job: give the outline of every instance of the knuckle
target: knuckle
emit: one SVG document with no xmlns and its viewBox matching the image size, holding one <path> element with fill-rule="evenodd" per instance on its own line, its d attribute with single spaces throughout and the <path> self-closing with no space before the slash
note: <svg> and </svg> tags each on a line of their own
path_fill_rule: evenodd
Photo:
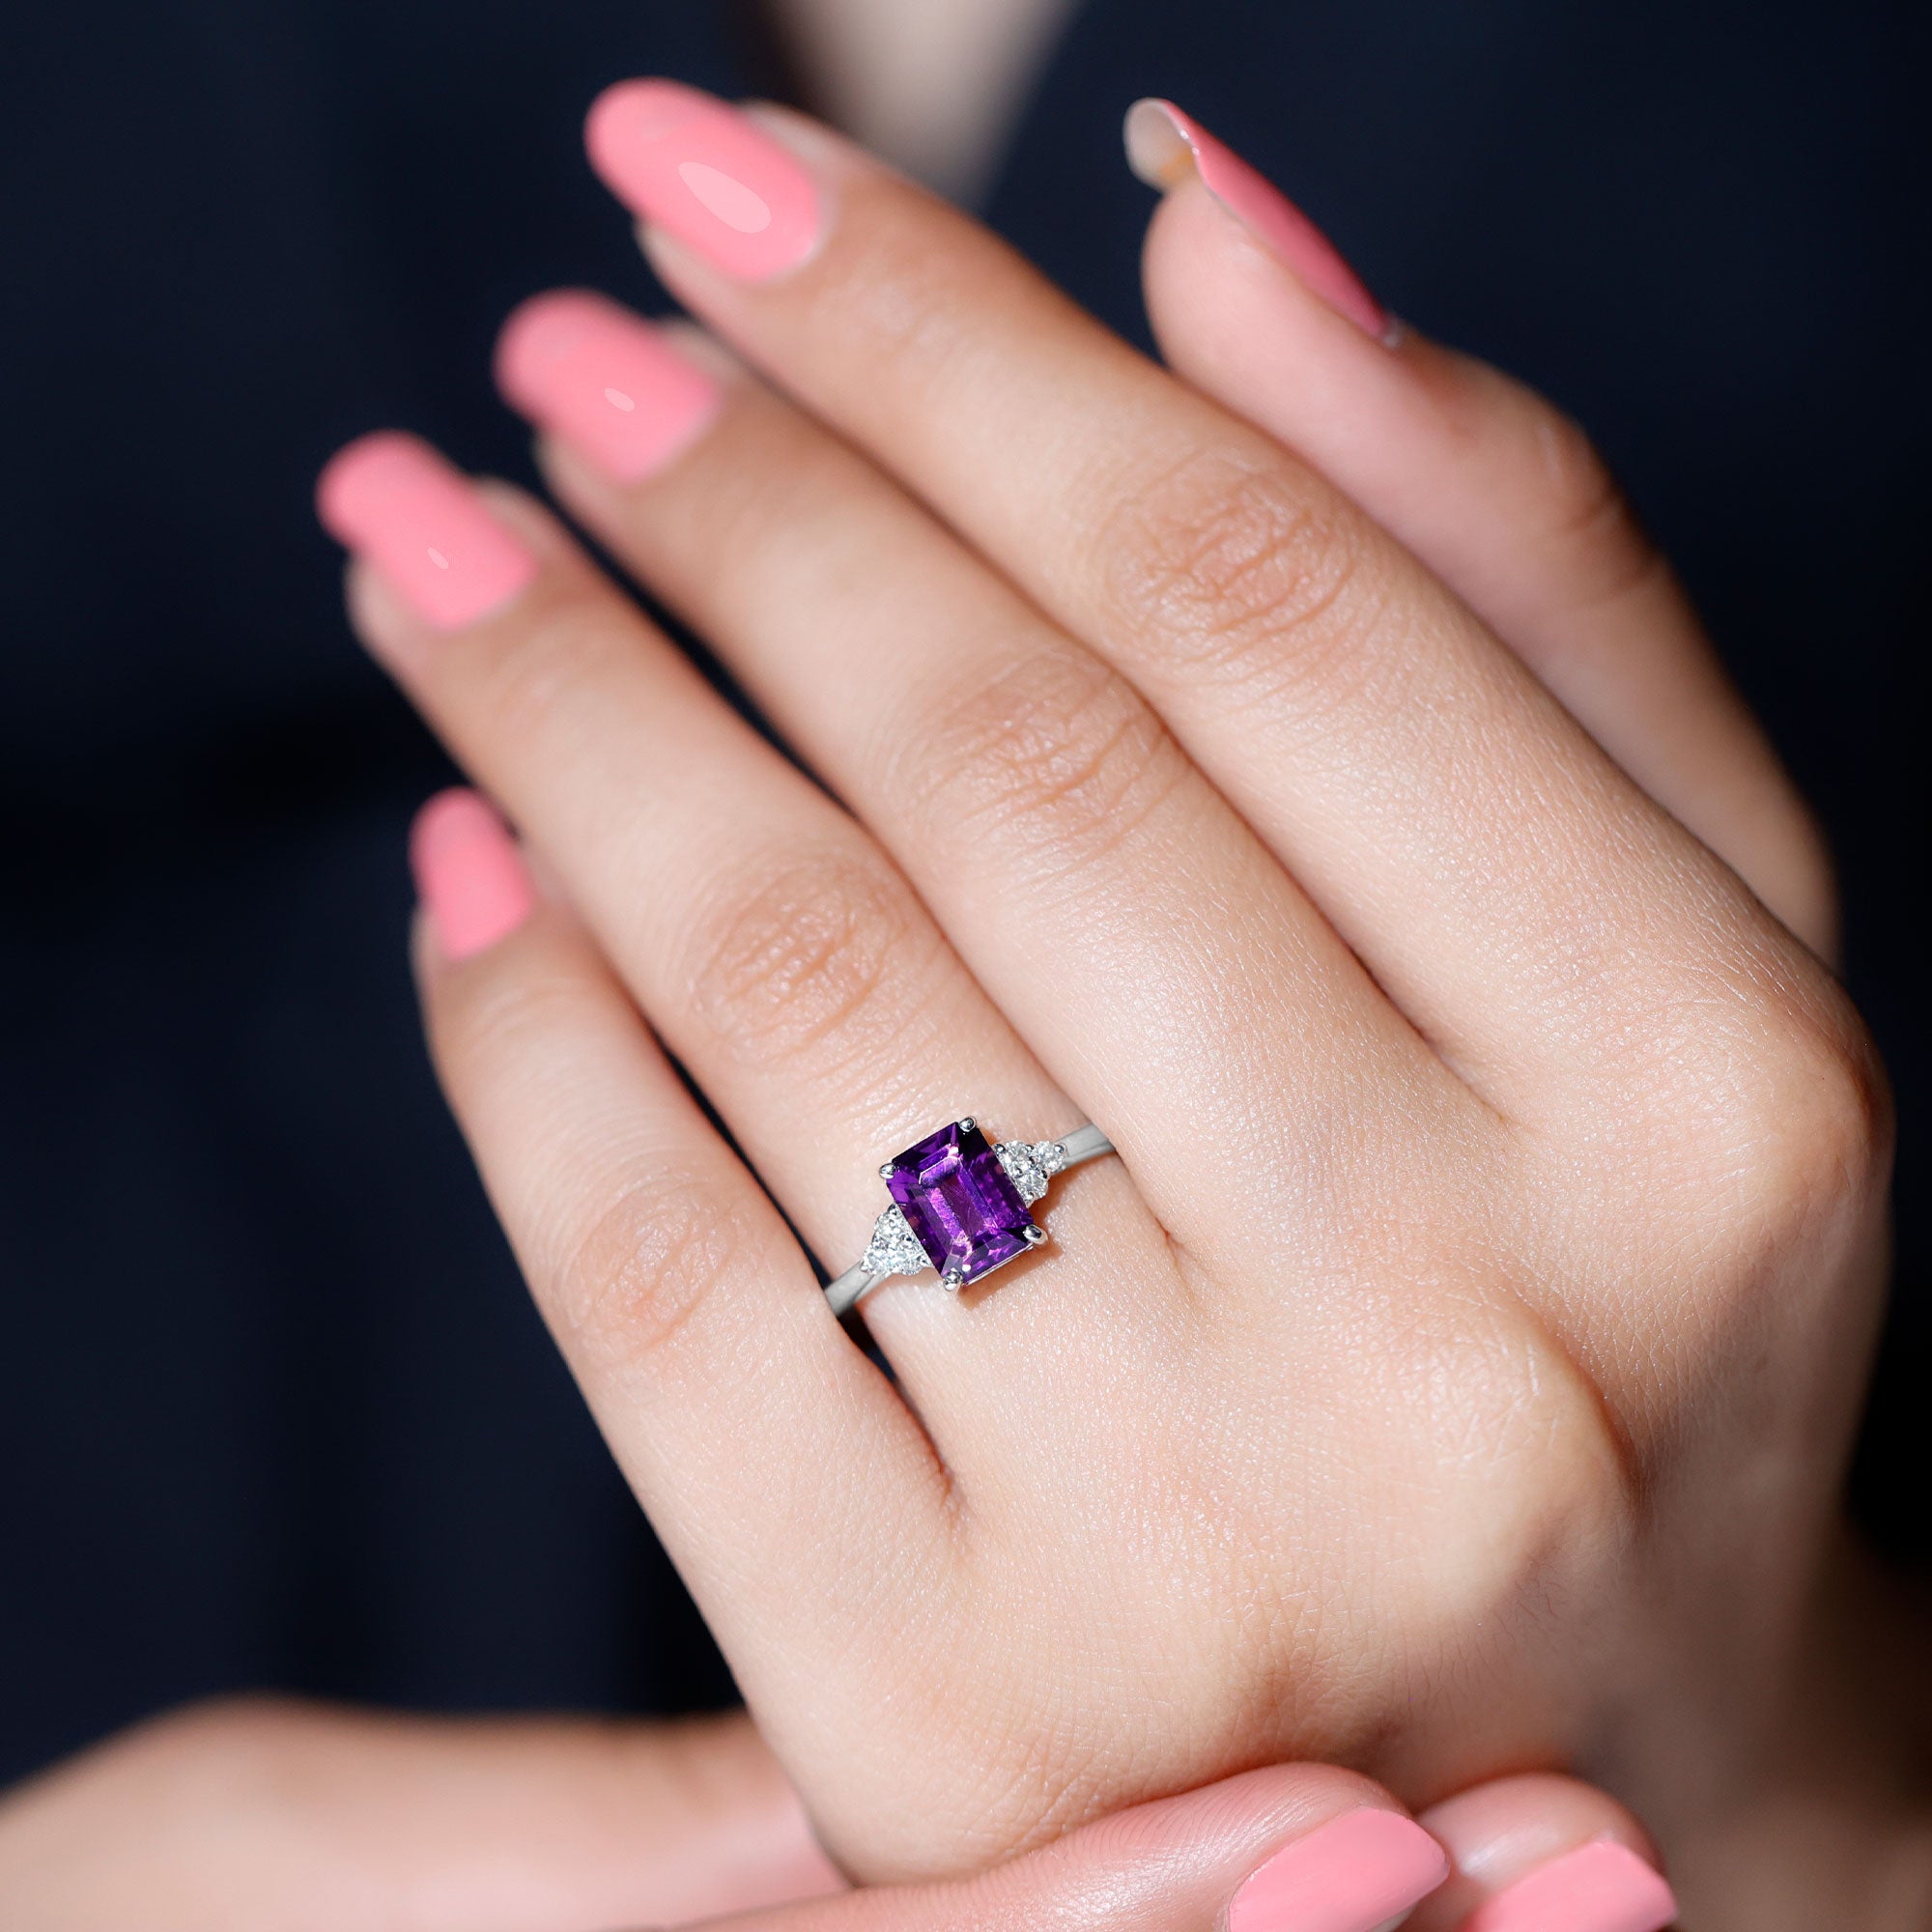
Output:
<svg viewBox="0 0 1932 1932">
<path fill-rule="evenodd" d="M 842 1065 L 872 1048 L 888 1051 L 904 1016 L 899 1001 L 885 996 L 886 988 L 910 983 L 936 948 L 936 936 L 902 881 L 881 862 L 844 852 L 824 852 L 768 866 L 753 883 L 733 882 L 711 916 L 696 923 L 692 982 L 695 1004 L 716 1035 L 735 1052 L 763 1059 L 809 1057 Z"/>
<path fill-rule="evenodd" d="M 590 985 L 582 972 L 548 953 L 525 953 L 514 962 L 484 960 L 482 972 L 467 974 L 453 985 L 446 983 L 430 1007 L 431 1040 L 436 1063 L 455 1094 L 469 1094 L 479 1083 L 494 1084 L 541 1059 L 543 1046 L 561 1031 L 573 1030 L 583 1014 Z"/>
<path fill-rule="evenodd" d="M 1705 1027 L 1697 1046 L 1687 1058 L 1687 1072 L 1704 1093 L 1690 1130 L 1699 1147 L 1685 1170 L 1691 1215 L 1709 1240 L 1708 1252 L 1732 1258 L 1740 1283 L 1765 1279 L 1767 1266 L 1861 1227 L 1889 1171 L 1893 1129 L 1890 1093 L 1875 1047 L 1846 997 L 1819 975 L 1818 983 L 1730 1004 L 1730 1023 Z"/>
<path fill-rule="evenodd" d="M 1663 568 L 1662 556 L 1644 535 L 1623 491 L 1581 426 L 1566 413 L 1538 399 L 1531 423 L 1545 507 L 1545 544 L 1572 586 L 1573 601 L 1586 608 L 1613 602 L 1652 578 Z"/>
<path fill-rule="evenodd" d="M 286 1801 L 331 1719 L 298 1699 L 265 1695 L 231 1695 L 202 1700 L 171 1710 L 106 1743 L 95 1762 L 161 1785 L 178 1813 L 222 1818 L 264 1812 Z"/>
<path fill-rule="evenodd" d="M 985 309 L 988 271 L 1003 273 L 979 234 L 948 235 L 945 242 L 935 246 L 935 224 L 956 224 L 953 211 L 909 206 L 900 184 L 855 182 L 841 214 L 841 228 L 867 266 L 863 274 L 823 277 L 814 293 L 814 328 L 858 355 L 885 388 L 909 390 L 939 398 L 953 390 L 958 372 L 988 356 L 987 333 L 974 322 Z"/>
<path fill-rule="evenodd" d="M 926 823 L 946 818 L 992 835 L 1024 854 L 1043 854 L 1054 867 L 1092 861 L 1118 850 L 1181 783 L 1188 769 L 1185 756 L 1139 694 L 1096 658 L 1076 650 L 1044 650 L 1016 655 L 1005 668 L 973 687 L 923 730 L 916 753 L 908 752 L 896 782 Z"/>
<path fill-rule="evenodd" d="M 1470 1304 L 1417 1330 L 1404 1377 L 1404 1403 L 1414 1418 L 1412 1483 L 1432 1521 L 1442 1527 L 1455 1559 L 1432 1562 L 1414 1578 L 1439 1614 L 1457 1598 L 1464 1614 L 1505 1596 L 1564 1597 L 1576 1579 L 1602 1572 L 1596 1557 L 1618 1542 L 1641 1511 L 1646 1480 L 1640 1462 L 1591 1373 L 1558 1326 L 1520 1293 L 1504 1296 L 1479 1315 Z"/>
<path fill-rule="evenodd" d="M 1862 1202 L 1889 1164 L 1893 1121 L 1889 1090 L 1874 1044 L 1848 1004 L 1834 994 L 1827 1010 L 1804 1010 L 1797 1025 L 1786 1025 L 1767 1074 L 1757 1081 L 1746 1121 L 1753 1143 L 1761 1149 L 1759 1191 L 1775 1225 L 1810 1223 L 1847 1202 Z"/>
<path fill-rule="evenodd" d="M 489 658 L 476 657 L 476 699 L 492 730 L 510 743 L 538 743 L 559 719 L 569 719 L 588 697 L 597 702 L 616 683 L 621 689 L 621 672 L 638 648 L 633 616 L 600 589 L 574 582 L 556 588 L 495 643 Z"/>
<path fill-rule="evenodd" d="M 1255 464 L 1233 452 L 1199 452 L 1126 498 L 1112 515 L 1101 536 L 1107 603 L 1124 636 L 1141 635 L 1165 668 L 1236 685 L 1308 679 L 1345 661 L 1378 607 L 1355 521 L 1279 466 Z"/>
<path fill-rule="evenodd" d="M 769 1244 L 747 1197 L 690 1172 L 668 1167 L 636 1178 L 598 1207 L 552 1273 L 551 1313 L 575 1351 L 605 1369 L 632 1370 L 648 1363 L 658 1367 L 679 1340 L 696 1330 L 715 1348 L 715 1315 L 732 1301 L 717 1290 L 769 1264 Z"/>
<path fill-rule="evenodd" d="M 248 1760 L 280 1747 L 310 1731 L 313 1713 L 295 1700 L 264 1694 L 238 1694 L 206 1698 L 166 1712 L 141 1731 L 151 1746 L 205 1760 Z"/>
</svg>

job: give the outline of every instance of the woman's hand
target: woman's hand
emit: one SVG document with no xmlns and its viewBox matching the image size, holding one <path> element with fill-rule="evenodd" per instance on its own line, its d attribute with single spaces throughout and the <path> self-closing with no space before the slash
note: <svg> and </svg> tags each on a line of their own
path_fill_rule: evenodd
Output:
<svg viewBox="0 0 1932 1932">
<path fill-rule="evenodd" d="M 1470 1794 L 1428 1819 L 1432 1838 L 1364 1778 L 1316 1766 L 1264 1771 L 1093 1826 L 1059 1845 L 965 1883 L 849 1893 L 810 1842 L 797 1799 L 742 1718 L 675 1725 L 431 1721 L 245 1700 L 192 1709 L 133 1730 L 0 1799 L 0 1922 L 29 1932 L 595 1932 L 729 1915 L 735 1932 L 1371 1932 L 1426 1896 L 1412 1932 L 1541 1932 L 1561 1910 L 1566 1932 L 1649 1932 L 1669 1922 L 1673 1904 L 1640 1827 L 1605 1796 L 1561 1778 L 1516 1778 Z"/>
<path fill-rule="evenodd" d="M 139 1726 L 0 1796 L 0 1924 L 25 1932 L 606 1932 L 624 1925 L 681 1923 L 845 1889 L 814 1841 L 796 1794 L 743 1716 L 654 1725 L 562 1719 L 430 1719 L 267 1699 L 238 1699 L 190 1707 Z"/>
<path fill-rule="evenodd" d="M 324 515 L 363 554 L 351 594 L 360 632 L 541 856 L 555 890 L 535 904 L 516 855 L 473 800 L 440 805 L 420 830 L 423 989 L 441 1074 L 558 1342 L 832 1847 L 867 1877 L 977 1866 L 1121 1804 L 1289 1754 L 1356 1762 L 1421 1804 L 1520 1765 L 1598 1766 L 1684 1834 L 1755 1791 L 1832 1509 L 1879 1285 L 1886 1106 L 1863 1035 L 1830 975 L 1750 888 L 1821 947 L 1832 919 L 1815 838 L 1679 601 L 1566 424 L 1503 381 L 1405 337 L 1392 349 L 1294 277 L 1184 181 L 1155 235 L 1152 295 L 1171 353 L 1208 396 L 1126 351 L 979 229 L 810 125 L 637 84 L 599 104 L 591 144 L 683 300 L 789 396 L 591 298 L 546 298 L 512 321 L 500 359 L 561 500 L 707 640 L 839 804 L 766 745 L 535 505 L 385 437 L 346 451 L 323 482 Z M 1060 1183 L 1048 1251 L 964 1298 L 895 1283 L 865 1304 L 895 1387 L 832 1321 L 792 1228 L 835 1269 L 860 1253 L 881 1200 L 879 1160 L 969 1111 L 1008 1138 L 1099 1122 L 1122 1152 Z M 1236 340 L 1188 288 L 1245 283 Z M 689 1095 L 666 1049 L 700 1087 L 774 1201 Z"/>
</svg>

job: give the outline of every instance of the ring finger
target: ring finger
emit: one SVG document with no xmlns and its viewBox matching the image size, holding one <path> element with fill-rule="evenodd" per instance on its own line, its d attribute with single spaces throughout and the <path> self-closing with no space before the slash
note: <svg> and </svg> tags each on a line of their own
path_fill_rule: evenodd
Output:
<svg viewBox="0 0 1932 1932">
<path fill-rule="evenodd" d="M 966 971 L 898 871 L 861 828 L 726 707 L 668 641 L 578 553 L 543 511 L 509 490 L 476 491 L 418 442 L 386 435 L 353 445 L 327 471 L 321 493 L 326 522 L 380 566 L 356 568 L 350 600 L 358 630 L 455 753 L 541 850 L 661 1038 L 693 1076 L 810 1243 L 836 1268 L 857 1258 L 884 1199 L 877 1164 L 926 1129 L 978 1111 L 1001 1138 L 1064 1134 L 1080 1119 Z M 944 1296 L 884 1296 L 882 1336 L 945 1455 L 949 1434 L 923 1364 L 934 1348 L 956 1363 L 963 1346 Z M 1115 1249 L 1141 1264 L 1132 1293 L 1162 1245 L 1117 1164 L 1070 1185 L 1082 1205 L 1104 1200 L 1126 1235 Z M 512 591 L 482 610 L 444 603 L 481 557 L 503 559 L 483 590 Z M 770 1302 L 772 1284 L 741 1273 L 717 1288 L 725 1304 Z M 1131 1298 L 1127 1281 L 1090 1268 L 1089 1296 Z M 727 1350 L 710 1367 L 721 1382 L 744 1371 Z M 656 1320 L 618 1301 L 599 1321 Z M 625 1258 L 611 1252 L 606 1270 L 621 1276 Z"/>
</svg>

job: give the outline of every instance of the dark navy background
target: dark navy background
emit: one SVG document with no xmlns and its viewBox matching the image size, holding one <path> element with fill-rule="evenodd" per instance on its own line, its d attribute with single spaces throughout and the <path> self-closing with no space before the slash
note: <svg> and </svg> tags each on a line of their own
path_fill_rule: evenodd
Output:
<svg viewBox="0 0 1932 1932">
<path fill-rule="evenodd" d="M 335 444 L 373 424 L 411 425 L 469 465 L 527 476 L 524 431 L 492 397 L 486 358 L 497 320 L 526 292 L 560 280 L 646 297 L 626 221 L 580 158 L 582 110 L 609 79 L 657 71 L 729 92 L 771 79 L 730 8 L 704 0 L 185 0 L 13 8 L 0 38 L 0 1778 L 177 1698 L 265 1686 L 436 1707 L 693 1708 L 729 1696 L 728 1679 L 612 1470 L 528 1306 L 426 1070 L 404 963 L 406 818 L 448 769 L 342 624 L 335 555 L 310 520 L 311 477 Z M 1924 1561 L 1926 1311 L 1923 976 L 1912 927 L 1926 883 L 1925 636 L 1927 512 L 1925 33 L 1920 10 L 1871 0 L 1810 7 L 1775 0 L 1089 0 L 1038 91 L 989 207 L 995 222 L 1116 325 L 1139 332 L 1135 251 L 1151 201 L 1120 162 L 1119 115 L 1137 93 L 1171 93 L 1298 195 L 1399 313 L 1531 377 L 1588 421 L 1691 582 L 1733 665 L 1829 820 L 1849 881 L 1853 981 L 1889 1052 L 1907 1108 L 1900 1291 L 1859 1490 L 1863 1518 L 1897 1557 Z"/>
</svg>

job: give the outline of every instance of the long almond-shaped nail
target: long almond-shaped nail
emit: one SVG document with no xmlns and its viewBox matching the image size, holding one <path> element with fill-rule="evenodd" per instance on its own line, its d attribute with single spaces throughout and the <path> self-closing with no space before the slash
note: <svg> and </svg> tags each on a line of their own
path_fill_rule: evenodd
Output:
<svg viewBox="0 0 1932 1932">
<path fill-rule="evenodd" d="M 1127 114 L 1124 132 L 1128 162 L 1139 179 L 1165 193 L 1195 173 L 1215 199 L 1309 288 L 1374 337 L 1384 338 L 1390 327 L 1389 318 L 1322 232 L 1269 181 L 1172 102 L 1150 98 L 1136 102 Z"/>
<path fill-rule="evenodd" d="M 1399 1919 L 1449 1876 L 1449 1861 L 1437 1841 L 1413 1822 L 1392 1811 L 1366 1807 L 1341 1815 L 1291 1844 L 1252 1874 L 1236 1893 L 1227 1911 L 1227 1932 L 1374 1932 Z"/>
<path fill-rule="evenodd" d="M 420 440 L 396 432 L 378 432 L 349 444 L 327 463 L 317 484 L 317 510 L 323 524 L 343 545 L 371 561 L 424 622 L 449 631 L 469 625 L 509 601 L 535 577 L 539 564 L 526 546 L 488 509 L 469 480 Z"/>
<path fill-rule="evenodd" d="M 588 114 L 584 138 L 591 162 L 606 184 L 634 213 L 683 241 L 727 275 L 753 281 L 770 279 L 801 265 L 817 246 L 821 223 L 821 199 L 812 178 L 790 153 L 744 114 L 712 97 L 672 81 L 646 79 L 617 83 L 600 96 Z"/>
<path fill-rule="evenodd" d="M 1605 1839 L 1583 1847 L 1536 1869 L 1486 1902 L 1466 1921 L 1463 1932 L 1660 1932 L 1675 1923 L 1678 1908 L 1672 1890 L 1662 1875 L 1626 1846 Z"/>
<path fill-rule="evenodd" d="M 439 794 L 419 810 L 412 830 L 410 848 L 412 874 L 437 942 L 446 958 L 458 962 L 489 949 L 524 923 L 536 902 L 530 877 L 516 844 L 498 817 L 475 792 L 458 788 Z"/>
<path fill-rule="evenodd" d="M 498 385 L 512 406 L 581 453 L 616 482 L 635 483 L 665 466 L 699 435 L 717 411 L 719 387 L 647 323 L 616 304 L 588 292 L 560 291 L 532 298 L 511 315 L 498 339 L 496 363 Z"/>
</svg>

